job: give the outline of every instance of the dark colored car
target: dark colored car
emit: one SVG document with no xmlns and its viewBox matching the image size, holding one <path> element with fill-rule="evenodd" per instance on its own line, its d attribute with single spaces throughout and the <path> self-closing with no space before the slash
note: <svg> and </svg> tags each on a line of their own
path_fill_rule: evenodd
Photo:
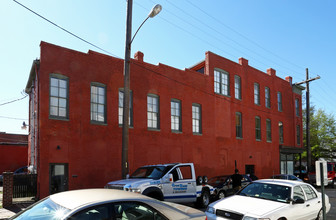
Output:
<svg viewBox="0 0 336 220">
<path fill-rule="evenodd" d="M 287 174 L 276 174 L 278 175 L 274 175 L 269 178 L 272 179 L 281 179 L 290 180 L 299 181 L 303 182 L 304 181 L 299 178 L 293 175 Z"/>
<path fill-rule="evenodd" d="M 208 180 L 208 184 L 214 187 L 214 191 L 215 191 L 213 200 L 214 199 L 221 199 L 231 195 L 235 194 L 235 190 L 233 189 L 232 184 L 231 175 L 224 175 L 220 176 L 217 176 L 213 177 Z M 248 175 L 244 174 L 242 174 L 242 178 L 241 183 L 242 181 L 242 187 L 244 187 L 249 184 L 252 180 Z"/>
</svg>

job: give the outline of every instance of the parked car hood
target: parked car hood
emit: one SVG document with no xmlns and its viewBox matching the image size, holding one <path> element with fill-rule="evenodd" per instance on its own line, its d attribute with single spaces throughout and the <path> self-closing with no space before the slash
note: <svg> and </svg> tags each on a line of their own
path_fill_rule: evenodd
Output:
<svg viewBox="0 0 336 220">
<path fill-rule="evenodd" d="M 109 182 L 108 184 L 111 185 L 125 185 L 142 184 L 148 182 L 159 181 L 160 183 L 160 180 L 147 179 L 143 178 L 132 178 L 128 179 L 125 179 L 114 181 Z"/>
<path fill-rule="evenodd" d="M 288 206 L 288 204 L 286 203 L 279 202 L 258 198 L 249 197 L 245 196 L 235 195 L 234 196 L 223 199 L 213 203 L 213 207 L 216 209 L 225 210 L 240 213 L 245 215 L 258 216 L 265 216 L 271 213 L 272 212 Z"/>
</svg>

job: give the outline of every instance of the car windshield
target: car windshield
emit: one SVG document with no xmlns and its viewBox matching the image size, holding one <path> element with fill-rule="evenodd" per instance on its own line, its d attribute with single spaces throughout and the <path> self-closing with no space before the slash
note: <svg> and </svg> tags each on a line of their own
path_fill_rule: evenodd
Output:
<svg viewBox="0 0 336 220">
<path fill-rule="evenodd" d="M 63 219 L 65 215 L 71 211 L 71 210 L 59 205 L 54 202 L 49 198 L 48 198 L 44 200 L 43 200 L 35 205 L 26 210 L 11 218 L 13 220 L 18 220 L 23 219 L 27 220 L 31 219 L 38 220 L 58 220 Z"/>
<path fill-rule="evenodd" d="M 143 178 L 154 179 L 156 180 L 161 178 L 174 166 L 147 166 L 145 167 L 141 167 L 136 170 L 129 178 Z"/>
<path fill-rule="evenodd" d="M 237 193 L 237 194 L 242 196 L 246 196 L 263 199 L 281 202 L 288 203 L 290 198 L 291 192 L 291 187 L 286 186 L 282 185 L 265 183 L 253 182 L 247 186 Z"/>
</svg>

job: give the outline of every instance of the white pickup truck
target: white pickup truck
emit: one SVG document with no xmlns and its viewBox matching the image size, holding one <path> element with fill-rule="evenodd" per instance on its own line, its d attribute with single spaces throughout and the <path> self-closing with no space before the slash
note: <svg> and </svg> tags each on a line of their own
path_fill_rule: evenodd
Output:
<svg viewBox="0 0 336 220">
<path fill-rule="evenodd" d="M 107 188 L 124 190 L 142 194 L 159 200 L 163 200 L 171 202 L 184 203 L 189 203 L 194 202 L 201 207 L 206 207 L 210 201 L 210 196 L 215 192 L 212 186 L 206 184 L 208 178 L 204 177 L 196 177 L 193 163 L 176 163 L 174 164 L 164 164 L 143 166 L 137 169 L 129 178 L 110 182 L 104 187 Z"/>
</svg>

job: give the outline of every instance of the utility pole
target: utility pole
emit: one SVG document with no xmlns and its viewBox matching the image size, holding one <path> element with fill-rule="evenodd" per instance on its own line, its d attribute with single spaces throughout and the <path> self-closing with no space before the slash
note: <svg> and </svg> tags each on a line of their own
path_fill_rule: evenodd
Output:
<svg viewBox="0 0 336 220">
<path fill-rule="evenodd" d="M 307 175 L 311 169 L 311 165 L 312 165 L 311 160 L 311 156 L 310 139 L 310 99 L 309 101 L 310 95 L 309 86 L 309 82 L 319 79 L 320 79 L 320 76 L 314 77 L 316 78 L 309 79 L 309 75 L 308 68 L 306 68 L 306 80 L 298 83 L 295 83 L 295 85 L 300 85 L 306 83 L 306 140 L 307 158 Z"/>
<path fill-rule="evenodd" d="M 130 83 L 130 60 L 132 29 L 132 10 L 133 0 L 128 0 L 127 3 L 127 7 L 126 30 L 126 38 L 125 49 L 124 72 L 124 84 L 123 111 L 123 115 L 122 138 L 122 178 L 124 179 L 129 172 L 128 159 L 129 134 L 129 117 Z"/>
</svg>

